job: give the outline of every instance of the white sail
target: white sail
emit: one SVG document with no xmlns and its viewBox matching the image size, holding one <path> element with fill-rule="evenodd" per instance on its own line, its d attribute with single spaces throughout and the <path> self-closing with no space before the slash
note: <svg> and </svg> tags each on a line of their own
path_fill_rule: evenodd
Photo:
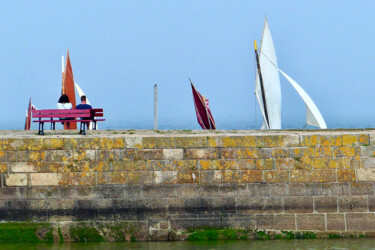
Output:
<svg viewBox="0 0 375 250">
<path fill-rule="evenodd" d="M 280 72 L 289 82 L 294 88 L 301 97 L 305 103 L 306 105 L 306 124 L 313 126 L 319 127 L 321 129 L 327 129 L 327 127 L 322 115 L 321 114 L 319 110 L 313 101 L 310 97 L 300 85 L 284 72 L 281 69 L 277 68 Z"/>
<path fill-rule="evenodd" d="M 262 76 L 266 101 L 268 117 L 269 119 L 269 129 L 281 129 L 281 91 L 279 75 L 278 71 L 269 60 L 266 59 L 264 55 L 271 59 L 273 63 L 277 64 L 277 59 L 275 50 L 270 30 L 266 18 L 265 20 L 260 51 L 259 56 L 259 60 Z M 266 121 L 265 113 L 258 72 L 257 72 L 256 76 L 255 87 L 255 92 L 264 120 Z M 266 122 L 264 122 L 262 128 L 267 128 Z"/>
<path fill-rule="evenodd" d="M 78 93 L 80 97 L 84 95 L 85 95 L 85 94 L 78 84 L 75 82 L 75 86 Z M 86 103 L 90 105 L 91 105 L 91 104 L 87 97 L 86 98 Z M 93 128 L 93 124 L 91 121 L 90 126 L 91 131 Z M 97 124 L 96 129 L 98 129 L 98 125 Z"/>
</svg>

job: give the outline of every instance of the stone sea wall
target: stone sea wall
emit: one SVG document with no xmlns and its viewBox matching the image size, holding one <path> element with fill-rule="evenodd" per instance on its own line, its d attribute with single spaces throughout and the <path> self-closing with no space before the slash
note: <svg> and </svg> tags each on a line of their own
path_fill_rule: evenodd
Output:
<svg viewBox="0 0 375 250">
<path fill-rule="evenodd" d="M 0 242 L 9 240 L 8 234 L 15 235 L 28 231 L 32 240 L 44 242 L 81 241 L 179 240 L 200 238 L 242 238 L 303 236 L 322 237 L 371 236 L 375 234 L 375 195 L 374 191 L 375 169 L 375 131 L 344 131 L 297 131 L 260 133 L 252 131 L 204 133 L 189 132 L 147 134 L 122 132 L 98 134 L 90 131 L 88 136 L 70 135 L 56 135 L 37 136 L 32 134 L 2 135 L 0 142 Z M 204 234 L 202 229 L 211 230 L 211 234 Z"/>
</svg>

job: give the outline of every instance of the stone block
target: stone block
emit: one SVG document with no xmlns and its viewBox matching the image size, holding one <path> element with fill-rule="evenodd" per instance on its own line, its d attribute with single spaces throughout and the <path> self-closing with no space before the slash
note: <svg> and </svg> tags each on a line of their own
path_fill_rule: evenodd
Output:
<svg viewBox="0 0 375 250">
<path fill-rule="evenodd" d="M 285 197 L 283 198 L 284 202 L 284 213 L 312 213 L 313 211 L 313 197 Z"/>
<path fill-rule="evenodd" d="M 236 213 L 236 198 L 232 197 L 221 197 L 217 198 L 213 198 L 212 201 L 212 206 L 213 212 L 220 214 L 235 213 Z"/>
<path fill-rule="evenodd" d="M 357 144 L 358 144 L 358 136 L 356 135 L 349 134 L 346 134 L 342 135 L 343 144 L 344 146 L 348 145 L 349 146 L 353 146 Z"/>
<path fill-rule="evenodd" d="M 259 230 L 272 230 L 274 227 L 275 223 L 275 219 L 274 215 L 256 215 L 256 228 Z"/>
<path fill-rule="evenodd" d="M 78 150 L 73 152 L 73 160 L 78 161 L 95 161 L 96 159 L 96 150 Z M 113 155 L 119 155 L 119 150 L 111 150 Z M 103 150 L 99 150 L 98 152 L 105 151 Z M 112 157 L 112 159 L 114 158 L 116 157 Z M 117 158 L 120 159 L 120 157 Z"/>
<path fill-rule="evenodd" d="M 375 157 L 361 157 L 361 164 L 364 168 L 368 169 L 375 168 Z"/>
<path fill-rule="evenodd" d="M 111 138 L 101 137 L 99 141 L 99 149 L 109 150 L 114 149 L 123 149 L 125 146 L 125 142 L 127 138 L 126 137 L 124 142 L 124 138 Z M 136 138 L 140 140 L 142 139 L 140 138 Z M 127 146 L 129 145 L 127 144 L 126 144 Z"/>
<path fill-rule="evenodd" d="M 287 134 L 289 135 L 284 135 L 280 136 L 280 140 L 282 145 L 285 147 L 294 147 L 299 146 L 300 143 L 300 139 L 298 134 Z"/>
<path fill-rule="evenodd" d="M 101 162 L 103 163 L 103 167 L 101 169 L 97 168 L 98 170 L 97 169 L 98 172 L 107 171 L 115 171 L 113 172 L 122 171 L 143 171 L 154 170 L 158 170 L 160 169 L 154 167 L 155 163 L 154 161 L 135 160 L 134 161 L 130 160 L 125 160 L 123 161 Z"/>
<path fill-rule="evenodd" d="M 342 144 L 342 136 L 332 136 L 334 135 L 324 136 L 320 135 L 319 138 L 319 145 L 322 146 L 341 146 Z"/>
<path fill-rule="evenodd" d="M 296 231 L 296 219 L 294 214 L 275 214 L 275 219 L 274 230 L 279 230 L 286 231 L 284 230 L 292 231 Z"/>
<path fill-rule="evenodd" d="M 6 174 L 5 177 L 5 185 L 8 186 L 27 186 L 28 184 L 28 176 L 27 174 L 19 173 L 16 173 L 12 174 Z"/>
<path fill-rule="evenodd" d="M 64 162 L 71 161 L 74 159 L 74 155 L 73 150 L 49 150 L 46 159 L 48 161 L 59 161 Z"/>
<path fill-rule="evenodd" d="M 266 165 L 269 164 L 262 159 L 258 160 L 248 159 L 240 159 L 238 160 L 220 160 L 219 162 L 220 166 L 225 168 L 228 169 L 248 170 L 253 170 L 257 168 L 260 169 L 263 167 L 265 168 L 270 167 Z M 271 168 L 272 170 L 272 165 Z"/>
<path fill-rule="evenodd" d="M 278 158 L 286 158 L 290 157 L 290 152 L 289 148 L 273 148 L 272 151 L 272 157 L 277 159 Z"/>
<path fill-rule="evenodd" d="M 156 138 L 154 137 L 143 137 L 142 140 L 142 148 L 148 149 L 152 149 L 156 148 Z"/>
<path fill-rule="evenodd" d="M 54 150 L 62 150 L 64 147 L 64 139 L 62 138 L 43 138 L 43 149 Z"/>
<path fill-rule="evenodd" d="M 366 146 L 360 146 L 360 148 L 361 156 L 370 157 L 375 157 L 375 145 L 368 145 Z"/>
<path fill-rule="evenodd" d="M 8 171 L 8 163 L 0 163 L 0 174 L 5 173 L 9 172 Z"/>
<path fill-rule="evenodd" d="M 98 137 L 96 138 L 77 138 L 76 141 L 77 147 L 75 147 L 79 150 L 95 150 L 100 149 L 100 138 Z M 62 147 L 64 148 L 55 148 L 58 149 L 75 149 L 73 148 L 68 148 Z"/>
<path fill-rule="evenodd" d="M 16 161 L 17 157 L 16 156 L 16 152 L 18 151 L 0 151 L 0 162 L 12 162 Z"/>
<path fill-rule="evenodd" d="M 337 199 L 337 197 L 314 197 L 315 212 L 322 213 L 334 213 L 338 212 Z"/>
<path fill-rule="evenodd" d="M 263 181 L 263 171 L 259 170 L 241 170 L 241 178 L 240 182 L 243 183 L 258 183 Z"/>
<path fill-rule="evenodd" d="M 175 138 L 175 142 L 176 148 L 207 148 L 208 146 L 208 142 L 207 137 L 189 136 L 191 137 L 177 137 Z"/>
<path fill-rule="evenodd" d="M 182 185 L 178 185 L 177 190 L 177 197 L 184 198 L 191 198 L 198 197 L 197 192 L 198 188 L 198 184 L 180 184 Z"/>
<path fill-rule="evenodd" d="M 170 160 L 182 160 L 183 158 L 183 149 L 162 149 L 163 159 Z"/>
<path fill-rule="evenodd" d="M 63 175 L 58 173 L 31 173 L 30 176 L 31 186 L 57 186 L 62 183 L 61 182 L 63 178 Z"/>
<path fill-rule="evenodd" d="M 358 183 L 352 182 L 354 183 L 350 183 L 350 188 L 352 196 L 353 195 L 374 195 L 374 186 L 373 182 L 365 183 L 367 182 L 362 183 L 360 182 L 356 182 Z"/>
<path fill-rule="evenodd" d="M 155 175 L 153 172 L 149 171 L 129 171 L 127 175 L 127 184 L 131 185 L 138 184 L 154 184 L 155 182 Z"/>
<path fill-rule="evenodd" d="M 278 170 L 291 170 L 296 169 L 296 167 L 301 165 L 300 159 L 297 156 L 296 159 L 292 158 L 280 158 L 275 160 L 275 168 Z"/>
<path fill-rule="evenodd" d="M 142 137 L 136 137 L 133 136 L 129 137 L 125 137 L 124 140 L 124 144 L 125 148 L 134 148 L 138 149 L 142 148 L 142 143 L 143 145 L 142 139 L 143 141 Z"/>
<path fill-rule="evenodd" d="M 241 176 L 241 172 L 237 170 L 222 170 L 221 173 L 221 183 L 242 183 Z M 246 171 L 245 169 L 244 171 Z M 250 169 L 249 171 L 251 171 Z"/>
<path fill-rule="evenodd" d="M 271 170 L 267 171 L 264 171 L 264 181 L 268 183 L 285 183 L 289 182 L 289 171 L 283 170 Z"/>
<path fill-rule="evenodd" d="M 347 146 L 342 146 L 338 147 L 335 147 L 333 153 L 333 157 L 354 157 L 358 155 L 360 155 L 360 149 L 359 147 Z"/>
<path fill-rule="evenodd" d="M 155 137 L 156 143 L 156 148 L 162 149 L 175 148 L 176 148 L 175 137 Z"/>
<path fill-rule="evenodd" d="M 123 185 L 127 183 L 127 176 L 128 172 L 99 172 L 101 173 L 97 173 L 97 184 L 100 185 L 114 185 L 121 184 Z"/>
<path fill-rule="evenodd" d="M 165 164 L 161 164 L 162 168 L 157 168 L 157 170 L 168 170 L 187 171 L 193 171 L 198 170 L 198 165 L 197 160 L 170 160 L 162 162 Z M 162 163 L 161 161 L 157 161 L 156 164 L 157 167 L 161 166 L 157 163 Z"/>
<path fill-rule="evenodd" d="M 241 197 L 245 196 L 246 197 L 248 196 L 248 192 L 247 185 L 245 184 L 221 184 L 223 185 L 219 185 L 219 194 L 217 194 L 221 197 Z"/>
<path fill-rule="evenodd" d="M 367 198 L 368 197 L 364 195 L 358 196 L 351 195 L 353 196 L 348 196 L 338 197 L 339 208 L 339 212 L 368 212 Z"/>
<path fill-rule="evenodd" d="M 39 170 L 38 166 L 36 163 L 24 162 L 12 162 L 9 167 L 10 167 L 11 172 L 16 173 L 25 173 L 38 172 Z"/>
<path fill-rule="evenodd" d="M 301 183 L 291 183 L 288 185 L 289 189 L 289 195 L 292 196 L 302 196 L 306 195 L 305 186 L 305 184 Z"/>
<path fill-rule="evenodd" d="M 136 152 L 137 160 L 159 160 L 163 159 L 163 150 L 161 149 L 138 149 Z"/>
<path fill-rule="evenodd" d="M 274 159 L 256 159 L 254 160 L 253 160 L 255 167 L 255 169 L 260 170 L 270 170 L 275 169 L 274 165 Z M 247 160 L 245 161 L 249 161 L 251 160 Z M 252 168 L 248 168 L 246 169 L 250 169 Z"/>
<path fill-rule="evenodd" d="M 210 136 L 207 138 L 208 142 L 208 146 L 209 148 L 213 148 L 222 147 L 222 138 L 218 136 Z"/>
<path fill-rule="evenodd" d="M 254 184 L 249 184 L 247 185 L 248 187 L 249 196 L 251 197 L 258 196 L 270 196 L 270 188 L 269 184 L 263 183 L 252 183 Z"/>
<path fill-rule="evenodd" d="M 338 182 L 349 182 L 356 181 L 356 171 L 353 169 L 338 169 L 337 172 L 337 178 Z"/>
<path fill-rule="evenodd" d="M 350 188 L 348 183 L 323 183 L 322 186 L 322 195 L 325 196 L 341 196 L 350 195 Z"/>
<path fill-rule="evenodd" d="M 332 182 L 336 182 L 336 171 L 334 170 L 292 170 L 290 174 L 290 182 L 299 183 L 319 183 Z"/>
<path fill-rule="evenodd" d="M 143 185 L 142 188 L 142 194 L 144 198 L 149 199 L 168 198 L 177 198 L 177 186 L 175 185 Z"/>
<path fill-rule="evenodd" d="M 223 178 L 222 173 L 222 171 L 218 170 L 202 170 L 204 171 L 200 171 L 200 183 L 203 184 L 216 184 L 221 183 Z"/>
<path fill-rule="evenodd" d="M 201 197 L 197 198 L 188 198 L 184 199 L 184 209 L 186 214 L 196 214 L 201 215 L 212 214 L 213 210 L 213 207 L 212 198 L 204 198 Z"/>
<path fill-rule="evenodd" d="M 176 184 L 178 179 L 177 176 L 177 171 L 154 171 L 155 177 L 155 184 Z"/>
<path fill-rule="evenodd" d="M 260 158 L 260 156 L 259 149 L 253 148 L 223 148 L 221 151 L 221 158 L 224 159 L 256 159 Z"/>
<path fill-rule="evenodd" d="M 96 184 L 96 173 L 88 172 L 70 172 L 72 173 L 68 173 L 65 175 L 66 181 L 60 180 L 59 185 L 64 185 L 65 183 L 63 182 L 66 182 L 66 185 L 71 186 L 81 185 L 88 186 L 95 186 Z"/>
<path fill-rule="evenodd" d="M 197 193 L 198 197 L 218 197 L 219 195 L 219 187 L 218 185 L 214 185 L 210 184 L 212 185 L 199 185 L 197 189 Z"/>
<path fill-rule="evenodd" d="M 375 168 L 368 168 L 366 169 L 358 169 L 356 170 L 357 176 L 357 181 L 375 181 Z"/>
<path fill-rule="evenodd" d="M 315 152 L 314 157 L 324 158 L 333 157 L 334 153 L 334 150 L 333 152 L 332 147 L 324 147 L 320 146 L 322 147 L 317 147 L 315 148 Z"/>
<path fill-rule="evenodd" d="M 325 215 L 323 214 L 297 214 L 297 230 L 308 230 L 325 231 Z"/>
<path fill-rule="evenodd" d="M 375 214 L 373 213 L 349 213 L 347 214 L 346 215 L 346 222 L 347 230 L 350 231 L 374 231 L 375 229 Z"/>
<path fill-rule="evenodd" d="M 332 231 L 345 231 L 345 215 L 343 214 L 328 214 L 330 213 L 326 214 L 327 226 L 327 230 Z"/>
<path fill-rule="evenodd" d="M 318 146 L 319 138 L 319 136 L 317 135 L 301 135 L 300 138 L 300 142 L 301 146 L 315 147 Z"/>
<path fill-rule="evenodd" d="M 274 196 L 287 196 L 288 194 L 288 184 L 280 183 L 271 183 L 273 184 L 269 184 L 269 192 Z"/>
<path fill-rule="evenodd" d="M 178 171 L 177 174 L 177 183 L 181 184 L 184 183 L 199 183 L 200 181 L 200 176 L 198 171 Z"/>
<path fill-rule="evenodd" d="M 184 154 L 184 158 L 189 159 L 218 159 L 219 157 L 219 149 L 217 148 L 208 148 L 206 149 L 202 148 L 196 149 L 186 148 Z"/>
<path fill-rule="evenodd" d="M 255 197 L 247 198 L 249 197 L 243 198 L 237 198 L 237 212 L 240 213 L 280 213 L 283 211 L 282 198 L 280 197 Z"/>
<path fill-rule="evenodd" d="M 375 212 L 375 196 L 371 195 L 372 196 L 368 196 L 368 202 L 369 212 Z"/>
</svg>

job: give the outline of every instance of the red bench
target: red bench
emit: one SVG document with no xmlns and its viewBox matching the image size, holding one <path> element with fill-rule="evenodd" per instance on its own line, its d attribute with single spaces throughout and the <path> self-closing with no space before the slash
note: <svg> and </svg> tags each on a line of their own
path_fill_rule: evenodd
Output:
<svg viewBox="0 0 375 250">
<path fill-rule="evenodd" d="M 37 119 L 32 122 L 39 122 L 39 129 L 38 134 L 44 135 L 44 123 L 51 123 L 51 129 L 55 131 L 55 122 L 80 122 L 80 134 L 86 135 L 85 129 L 86 125 L 88 127 L 90 122 L 94 123 L 93 124 L 93 129 L 96 130 L 96 123 L 99 121 L 105 121 L 105 119 L 97 119 L 97 117 L 103 117 L 103 109 L 52 109 L 48 110 L 32 110 L 32 117 Z M 59 119 L 64 118 L 61 120 Z"/>
</svg>

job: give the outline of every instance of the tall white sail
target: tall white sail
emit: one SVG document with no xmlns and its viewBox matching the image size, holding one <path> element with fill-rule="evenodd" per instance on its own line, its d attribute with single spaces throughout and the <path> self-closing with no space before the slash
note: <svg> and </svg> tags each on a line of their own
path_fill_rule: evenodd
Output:
<svg viewBox="0 0 375 250">
<path fill-rule="evenodd" d="M 265 20 L 259 56 L 259 60 L 262 76 L 266 102 L 268 116 L 269 122 L 269 129 L 281 129 L 281 93 L 280 80 L 278 71 L 269 60 L 266 59 L 264 55 L 266 55 L 271 61 L 277 65 L 277 59 L 275 50 L 270 30 L 266 18 Z M 255 85 L 255 92 L 264 120 L 266 121 L 265 112 L 265 108 L 263 102 L 258 71 L 257 70 Z M 267 124 L 265 121 L 264 123 L 262 128 L 268 129 Z"/>
<path fill-rule="evenodd" d="M 85 95 L 85 94 L 78 84 L 75 82 L 75 86 L 78 93 L 80 97 L 84 95 Z M 91 105 L 91 104 L 87 97 L 86 98 L 86 103 L 90 105 Z M 91 131 L 93 129 L 93 125 L 91 121 L 90 123 L 90 127 Z M 98 129 L 98 126 L 96 126 L 96 129 Z"/>
<path fill-rule="evenodd" d="M 319 110 L 311 98 L 301 86 L 294 80 L 284 72 L 275 64 L 271 61 L 271 59 L 264 55 L 265 58 L 285 77 L 297 92 L 303 100 L 305 102 L 306 108 L 306 124 L 309 125 L 318 127 L 321 129 L 327 129 L 326 123 L 325 123 L 324 119 Z"/>
<path fill-rule="evenodd" d="M 321 114 L 319 110 L 313 101 L 310 97 L 300 85 L 284 72 L 281 69 L 277 68 L 280 72 L 289 82 L 294 88 L 301 97 L 305 103 L 306 105 L 306 124 L 309 125 L 318 127 L 321 129 L 327 129 L 327 127 L 322 115 Z"/>
</svg>

